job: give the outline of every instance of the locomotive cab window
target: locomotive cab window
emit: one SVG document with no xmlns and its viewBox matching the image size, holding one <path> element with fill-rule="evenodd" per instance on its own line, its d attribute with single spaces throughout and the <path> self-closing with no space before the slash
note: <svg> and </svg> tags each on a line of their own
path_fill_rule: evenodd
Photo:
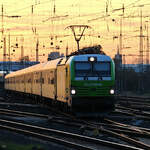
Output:
<svg viewBox="0 0 150 150">
<path fill-rule="evenodd" d="M 78 77 L 106 77 L 111 76 L 111 66 L 110 62 L 75 62 L 75 76 Z"/>
<path fill-rule="evenodd" d="M 110 70 L 111 67 L 110 62 L 96 62 L 95 64 L 94 62 L 93 71 L 94 72 L 95 72 L 100 76 L 110 76 L 111 74 L 111 68 Z"/>
<path fill-rule="evenodd" d="M 81 77 L 86 76 L 87 73 L 90 72 L 90 71 L 92 67 L 92 65 L 88 62 L 75 62 L 75 71 L 76 77 Z"/>
</svg>

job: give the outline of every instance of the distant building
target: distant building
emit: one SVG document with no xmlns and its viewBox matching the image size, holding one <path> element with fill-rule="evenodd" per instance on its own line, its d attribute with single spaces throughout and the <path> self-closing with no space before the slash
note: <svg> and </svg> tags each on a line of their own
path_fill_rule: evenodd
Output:
<svg viewBox="0 0 150 150">
<path fill-rule="evenodd" d="M 141 67 L 140 69 L 141 65 L 141 64 L 122 64 L 122 69 L 128 69 L 126 70 L 133 69 L 135 72 L 140 73 L 141 71 Z M 143 69 L 142 68 L 143 72 L 149 71 L 147 70 L 150 68 L 150 64 L 142 64 L 142 67 Z"/>
<path fill-rule="evenodd" d="M 50 52 L 52 53 L 48 54 L 48 61 L 56 59 L 62 57 L 64 57 L 64 54 L 60 54 L 60 52 Z"/>
<path fill-rule="evenodd" d="M 18 61 L 13 62 L 9 61 L 4 62 L 0 61 L 0 73 L 2 73 L 6 74 L 10 72 L 16 71 L 21 69 L 26 68 L 33 65 L 40 63 L 38 62 L 24 61 L 16 62 Z"/>
<path fill-rule="evenodd" d="M 122 67 L 122 56 L 119 52 L 119 50 L 118 48 L 117 54 L 115 56 L 114 61 L 117 68 L 117 69 L 121 69 Z"/>
</svg>

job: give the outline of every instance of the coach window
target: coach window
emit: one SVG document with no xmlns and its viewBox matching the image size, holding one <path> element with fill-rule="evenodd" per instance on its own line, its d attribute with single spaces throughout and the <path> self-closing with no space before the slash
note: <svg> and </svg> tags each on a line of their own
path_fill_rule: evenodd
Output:
<svg viewBox="0 0 150 150">
<path fill-rule="evenodd" d="M 51 79 L 51 84 L 54 84 L 54 78 Z"/>
<path fill-rule="evenodd" d="M 48 80 L 48 84 L 51 84 L 51 81 L 49 77 Z"/>
<path fill-rule="evenodd" d="M 38 83 L 38 79 L 36 79 L 36 83 Z"/>
<path fill-rule="evenodd" d="M 28 79 L 28 83 L 31 83 L 31 79 Z"/>
<path fill-rule="evenodd" d="M 41 78 L 41 83 L 44 84 L 44 78 Z"/>
</svg>

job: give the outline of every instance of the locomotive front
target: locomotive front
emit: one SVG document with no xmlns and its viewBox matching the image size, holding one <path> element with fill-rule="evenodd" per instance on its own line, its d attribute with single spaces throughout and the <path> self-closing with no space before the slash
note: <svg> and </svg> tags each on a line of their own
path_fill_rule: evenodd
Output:
<svg viewBox="0 0 150 150">
<path fill-rule="evenodd" d="M 70 65 L 71 64 L 70 68 L 71 72 L 71 88 L 72 106 L 75 110 L 76 108 L 81 109 L 83 109 L 83 105 L 85 109 L 89 109 L 100 110 L 108 108 L 114 108 L 115 99 L 114 98 L 115 93 L 114 89 L 115 79 L 115 72 L 114 63 L 110 57 L 105 55 L 95 54 L 88 54 L 84 55 L 72 56 Z"/>
</svg>

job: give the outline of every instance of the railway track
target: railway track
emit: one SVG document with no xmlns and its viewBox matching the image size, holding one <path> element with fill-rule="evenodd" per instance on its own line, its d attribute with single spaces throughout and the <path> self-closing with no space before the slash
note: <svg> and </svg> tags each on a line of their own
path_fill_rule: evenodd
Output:
<svg viewBox="0 0 150 150">
<path fill-rule="evenodd" d="M 114 124 L 114 122 L 116 126 L 115 126 L 111 124 L 108 128 L 108 124 L 93 124 L 92 122 L 91 126 L 92 124 L 96 126 L 97 126 L 97 131 L 98 129 L 100 133 L 104 133 L 105 134 L 110 135 L 126 142 L 130 144 L 132 144 L 138 147 L 143 148 L 148 150 L 149 148 L 150 150 L 150 145 L 148 145 L 136 140 L 135 139 L 128 136 L 126 135 L 132 135 L 132 137 L 136 135 L 137 136 L 145 137 L 146 138 L 150 138 L 150 132 L 149 132 L 150 130 L 145 131 L 145 130 L 137 128 L 135 128 L 132 126 L 127 126 L 126 124 L 126 128 L 124 124 L 118 124 L 117 122 L 113 121 L 112 122 L 109 120 L 109 122 L 110 122 Z M 106 121 L 108 121 L 108 120 L 109 119 L 103 119 Z M 122 130 L 119 129 L 121 128 Z"/>
<path fill-rule="evenodd" d="M 80 135 L 66 132 L 58 130 L 53 129 L 49 129 L 37 126 L 30 125 L 16 122 L 12 121 L 4 120 L 5 119 L 0 119 L 0 128 L 6 129 L 8 130 L 17 132 L 23 134 L 33 136 L 37 138 L 44 139 L 42 140 L 50 141 L 65 145 L 65 146 L 77 149 L 93 150 L 100 149 L 101 145 L 117 149 L 132 150 L 142 150 L 142 148 L 132 147 L 134 146 L 128 146 L 123 144 L 119 144 L 114 142 L 106 141 L 90 137 Z"/>
<path fill-rule="evenodd" d="M 137 107 L 141 109 L 144 107 L 146 107 L 149 111 L 150 109 L 150 98 L 138 97 L 132 97 L 122 96 L 118 96 L 118 104 L 122 105 L 123 107 L 123 105 L 126 106 L 135 107 L 133 108 Z"/>
<path fill-rule="evenodd" d="M 145 121 L 150 121 L 150 98 L 134 97 L 120 96 L 122 97 L 118 97 L 118 102 L 116 106 L 116 113 L 118 113 L 130 116 L 132 119 L 132 117 L 138 119 L 147 120 Z"/>
<path fill-rule="evenodd" d="M 130 96 L 118 96 L 119 99 L 123 100 L 127 100 L 139 102 L 143 102 L 143 100 L 146 102 L 150 102 L 150 97 L 144 97 Z"/>
<path fill-rule="evenodd" d="M 74 118 L 70 116 L 72 118 L 66 118 L 51 116 L 50 118 L 46 115 L 37 114 L 25 112 L 15 111 L 10 110 L 0 109 L 0 113 L 4 111 L 3 115 L 4 114 L 7 115 L 11 115 L 13 114 L 19 116 L 21 115 L 22 117 L 27 116 L 31 116 L 50 119 L 51 122 L 60 123 L 58 124 L 62 123 L 68 126 L 75 126 L 83 130 L 87 130 L 98 131 L 98 133 L 101 133 L 106 134 L 115 138 L 119 139 L 128 143 L 136 146 L 137 147 L 146 149 L 150 149 L 150 146 L 143 143 L 139 141 L 137 141 L 130 137 L 129 139 L 128 135 L 130 135 L 140 137 L 150 138 L 150 131 L 146 131 L 141 129 L 134 129 L 132 126 L 130 127 L 126 125 L 126 128 L 125 125 L 117 125 L 117 122 L 114 126 L 114 121 L 113 124 L 95 123 L 87 121 Z M 67 117 L 69 117 L 68 114 Z"/>
<path fill-rule="evenodd" d="M 19 116 L 24 117 L 25 116 L 29 116 L 43 118 L 47 119 L 50 117 L 47 115 L 34 113 L 26 112 L 19 111 L 8 109 L 4 109 L 0 108 L 0 114 L 6 115 Z"/>
<path fill-rule="evenodd" d="M 66 115 L 64 114 L 60 117 L 46 115 L 40 114 L 31 113 L 27 112 L 16 111 L 12 110 L 0 109 L 0 113 L 4 115 L 19 116 L 23 117 L 28 116 L 38 117 L 40 118 L 49 119 L 51 122 L 60 123 L 58 124 L 62 123 L 68 126 L 75 126 L 83 130 L 87 130 L 98 131 L 98 133 L 102 133 L 107 135 L 121 140 L 128 143 L 129 145 L 133 145 L 136 146 L 131 148 L 133 148 L 150 149 L 150 146 L 144 143 L 137 140 L 135 140 L 133 136 L 145 138 L 150 138 L 150 131 L 149 129 L 134 127 L 136 126 L 130 126 L 123 124 L 120 125 L 120 124 L 112 122 L 108 124 L 109 123 L 97 123 L 91 122 L 84 120 L 77 119 L 67 114 Z M 118 105 L 118 108 L 116 108 L 122 110 L 119 112 L 129 116 L 136 117 L 141 119 L 142 118 L 138 111 L 134 109 L 129 108 L 129 110 L 126 108 L 122 107 Z M 148 112 L 146 117 L 145 115 L 145 117 L 149 118 L 148 114 Z M 146 113 L 143 114 L 143 115 L 144 116 Z M 139 117 L 136 116 L 140 115 Z"/>
<path fill-rule="evenodd" d="M 117 111 L 118 110 L 122 110 L 128 112 L 126 113 L 131 113 L 131 115 L 135 116 L 136 114 L 137 118 L 139 115 L 139 117 L 142 116 L 146 118 L 144 119 L 149 119 L 150 115 L 150 112 L 146 111 L 142 111 L 137 109 L 132 109 L 134 108 L 120 106 L 116 106 Z"/>
</svg>

